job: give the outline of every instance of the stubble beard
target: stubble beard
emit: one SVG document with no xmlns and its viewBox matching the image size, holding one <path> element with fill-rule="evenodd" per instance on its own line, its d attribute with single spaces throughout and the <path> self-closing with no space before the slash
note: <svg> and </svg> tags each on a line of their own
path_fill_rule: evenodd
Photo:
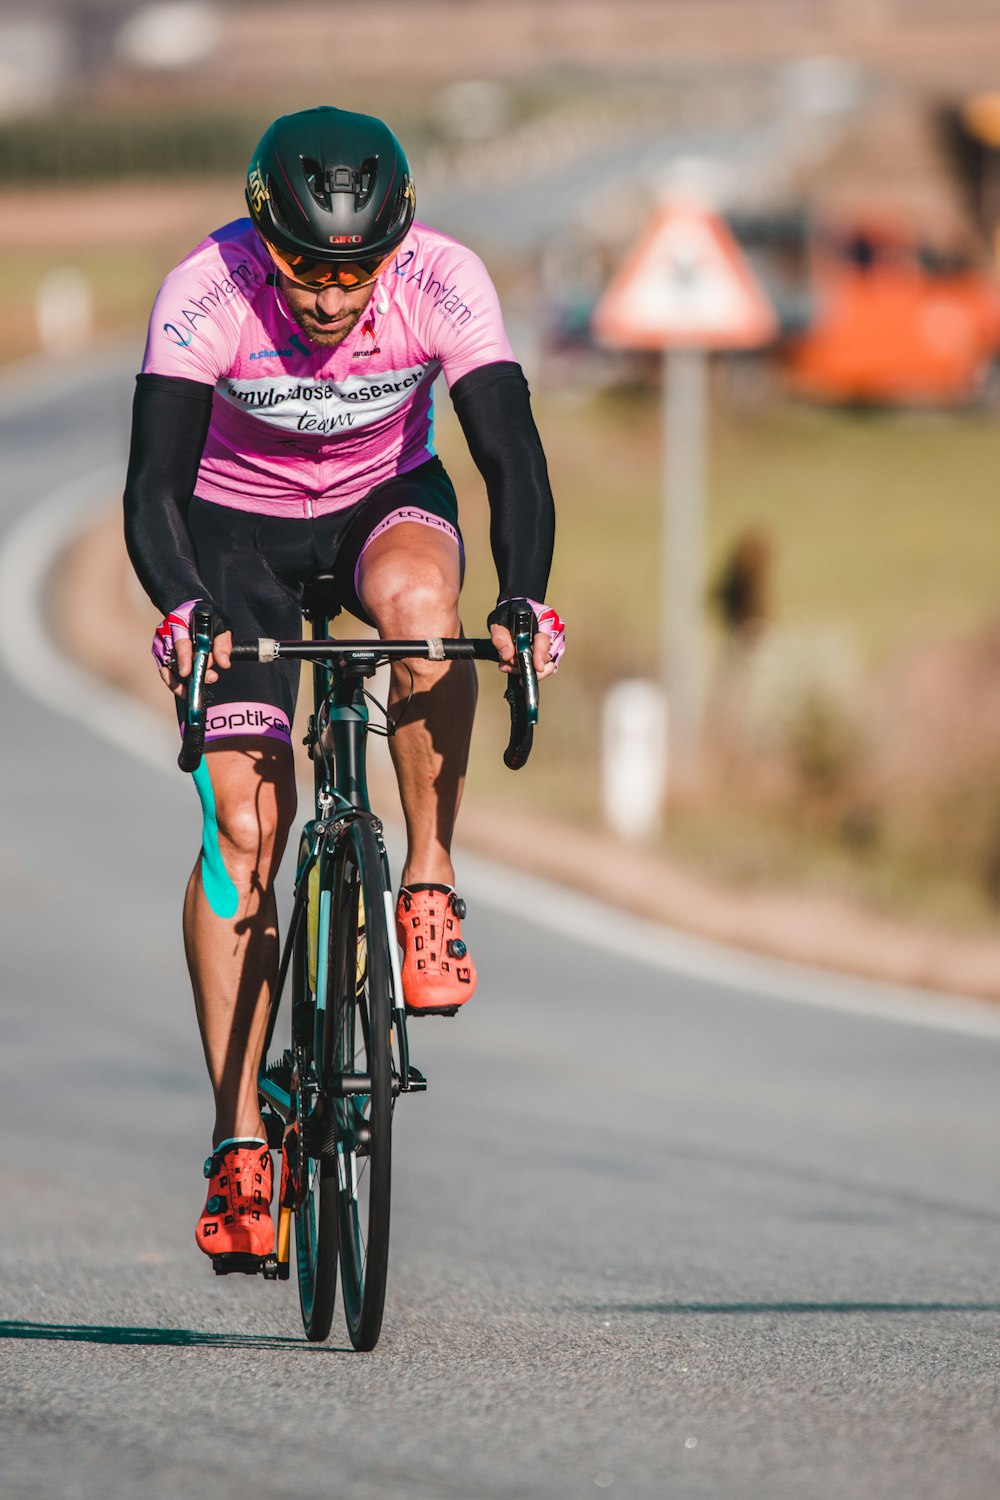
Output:
<svg viewBox="0 0 1000 1500">
<path fill-rule="evenodd" d="M 281 288 L 283 305 L 305 335 L 315 346 L 331 348 L 338 347 L 351 335 L 370 304 L 373 288 L 368 289 L 359 306 L 345 305 L 341 316 L 334 320 L 324 318 L 318 311 L 314 300 L 300 300 L 296 291 L 286 283 Z"/>
<path fill-rule="evenodd" d="M 365 309 L 353 311 L 332 327 L 326 322 L 310 314 L 291 309 L 293 317 L 307 337 L 315 344 L 322 347 L 336 347 L 343 343 L 357 325 Z"/>
</svg>

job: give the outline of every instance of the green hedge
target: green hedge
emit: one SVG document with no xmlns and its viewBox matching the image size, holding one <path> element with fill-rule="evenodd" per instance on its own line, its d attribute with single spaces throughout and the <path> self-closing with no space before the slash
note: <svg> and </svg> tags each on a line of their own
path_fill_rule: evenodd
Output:
<svg viewBox="0 0 1000 1500">
<path fill-rule="evenodd" d="M 57 117 L 0 122 L 0 184 L 42 181 L 63 182 L 100 179 L 174 177 L 216 173 L 244 167 L 266 121 L 258 115 L 244 117 L 199 115 L 118 118 L 62 114 Z"/>
</svg>

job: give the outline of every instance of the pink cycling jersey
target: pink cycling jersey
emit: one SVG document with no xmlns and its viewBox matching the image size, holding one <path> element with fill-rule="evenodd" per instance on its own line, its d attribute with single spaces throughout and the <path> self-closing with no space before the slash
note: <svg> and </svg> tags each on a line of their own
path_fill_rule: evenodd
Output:
<svg viewBox="0 0 1000 1500">
<path fill-rule="evenodd" d="M 142 372 L 180 377 L 215 385 L 211 421 L 197 480 L 196 494 L 214 503 L 261 514 L 305 517 L 333 512 L 355 504 L 378 485 L 425 462 L 433 453 L 433 382 L 440 371 L 449 385 L 479 366 L 514 358 L 504 327 L 495 289 L 479 257 L 447 236 L 416 222 L 380 278 L 364 314 L 341 346 L 314 347 L 289 312 L 274 279 L 275 268 L 249 220 L 241 218 L 210 235 L 164 281 L 153 308 Z"/>
</svg>

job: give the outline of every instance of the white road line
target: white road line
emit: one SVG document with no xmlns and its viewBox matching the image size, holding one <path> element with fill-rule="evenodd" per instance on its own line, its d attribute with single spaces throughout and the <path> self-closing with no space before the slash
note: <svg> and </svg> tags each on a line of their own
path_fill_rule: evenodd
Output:
<svg viewBox="0 0 1000 1500">
<path fill-rule="evenodd" d="M 133 337 L 111 339 L 97 347 L 91 346 L 75 352 L 67 352 L 55 358 L 49 355 L 38 355 L 20 360 L 0 370 L 0 416 L 6 419 L 37 409 L 43 404 L 57 404 L 83 386 L 98 383 L 105 377 L 120 371 L 126 380 L 136 369 L 142 348 Z"/>
<path fill-rule="evenodd" d="M 595 899 L 463 852 L 461 856 L 460 889 L 512 918 L 512 931 L 528 922 L 607 953 L 715 986 L 722 986 L 766 1000 L 794 1003 L 870 1018 L 1000 1040 L 1000 1007 L 988 1002 L 807 968 L 795 963 L 722 946 L 630 915 Z"/>
<path fill-rule="evenodd" d="M 47 581 L 57 557 L 93 522 L 96 511 L 123 483 L 120 463 L 72 481 L 43 497 L 13 523 L 0 541 L 0 662 L 23 691 L 53 710 L 86 725 L 92 731 L 155 769 L 169 771 L 176 761 L 176 741 L 163 721 L 126 694 L 84 672 L 58 649 L 50 634 L 43 607 Z"/>
<path fill-rule="evenodd" d="M 572 941 L 690 979 L 735 990 L 765 1000 L 801 1004 L 865 1018 L 1000 1040 L 1000 1007 L 967 998 L 942 995 L 823 972 L 718 946 L 612 909 L 594 899 L 461 850 L 461 891 L 520 924 L 536 925 Z M 0 662 L 24 691 L 53 710 L 85 724 L 94 733 L 158 771 L 176 775 L 176 741 L 165 722 L 133 700 L 70 663 L 51 640 L 42 605 L 46 580 L 60 551 L 92 521 L 95 510 L 121 484 L 121 467 L 116 465 L 72 482 L 47 495 L 11 526 L 0 542 Z"/>
</svg>

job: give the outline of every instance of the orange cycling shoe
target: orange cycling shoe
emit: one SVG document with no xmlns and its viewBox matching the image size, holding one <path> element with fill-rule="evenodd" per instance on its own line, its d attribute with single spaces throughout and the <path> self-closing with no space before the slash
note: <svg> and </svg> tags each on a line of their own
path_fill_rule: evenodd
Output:
<svg viewBox="0 0 1000 1500">
<path fill-rule="evenodd" d="M 402 983 L 406 1011 L 412 1015 L 453 1015 L 475 992 L 477 973 L 461 936 L 461 922 L 466 914 L 465 904 L 452 887 L 423 883 L 401 888 L 396 910 L 397 936 L 403 950 Z"/>
<path fill-rule="evenodd" d="M 205 1162 L 204 1174 L 209 1180 L 208 1196 L 196 1229 L 198 1247 L 209 1256 L 267 1257 L 274 1253 L 275 1237 L 270 1208 L 273 1189 L 273 1172 L 270 1152 L 266 1143 L 255 1138 L 224 1141 Z"/>
</svg>

